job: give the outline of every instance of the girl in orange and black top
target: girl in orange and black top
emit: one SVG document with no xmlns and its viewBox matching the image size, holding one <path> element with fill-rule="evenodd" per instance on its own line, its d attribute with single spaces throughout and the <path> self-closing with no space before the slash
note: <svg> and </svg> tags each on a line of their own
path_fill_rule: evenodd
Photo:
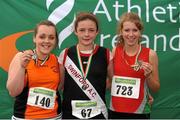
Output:
<svg viewBox="0 0 180 120">
<path fill-rule="evenodd" d="M 42 21 L 35 27 L 33 41 L 36 45 L 36 48 L 33 50 L 25 50 L 27 51 L 17 53 L 13 59 L 10 65 L 8 75 L 7 88 L 11 96 L 15 97 L 14 114 L 11 119 L 38 119 L 61 118 L 61 104 L 60 95 L 58 89 L 60 82 L 59 66 L 57 58 L 54 54 L 51 54 L 51 52 L 58 42 L 56 30 L 55 26 L 52 22 L 48 21 Z"/>
</svg>

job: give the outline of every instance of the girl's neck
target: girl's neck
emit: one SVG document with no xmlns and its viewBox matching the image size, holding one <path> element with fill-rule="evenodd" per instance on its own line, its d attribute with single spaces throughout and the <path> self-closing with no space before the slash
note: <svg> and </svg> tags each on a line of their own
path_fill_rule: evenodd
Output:
<svg viewBox="0 0 180 120">
<path fill-rule="evenodd" d="M 36 53 L 39 60 L 45 60 L 49 55 L 39 53 L 36 49 Z"/>
<path fill-rule="evenodd" d="M 84 51 L 93 50 L 95 45 L 93 44 L 87 46 L 81 45 L 83 44 L 78 44 L 78 47 L 80 51 Z"/>
<path fill-rule="evenodd" d="M 124 45 L 124 50 L 127 55 L 129 56 L 133 56 L 137 54 L 139 50 L 139 43 L 138 45 L 132 46 L 127 46 L 129 45 L 125 46 Z"/>
</svg>

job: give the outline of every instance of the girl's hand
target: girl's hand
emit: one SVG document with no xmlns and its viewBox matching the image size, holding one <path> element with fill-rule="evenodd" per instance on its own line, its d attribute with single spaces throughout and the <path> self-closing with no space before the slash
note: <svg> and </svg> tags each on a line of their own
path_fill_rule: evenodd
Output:
<svg viewBox="0 0 180 120">
<path fill-rule="evenodd" d="M 21 63 L 21 65 L 23 68 L 27 68 L 26 67 L 31 59 L 32 59 L 33 54 L 34 54 L 32 50 L 26 50 L 24 51 L 23 51 L 20 59 Z"/>
<path fill-rule="evenodd" d="M 141 62 L 141 69 L 145 70 L 144 71 L 144 74 L 146 78 L 149 78 L 152 73 L 152 71 L 153 69 L 151 64 L 146 62 Z"/>
</svg>

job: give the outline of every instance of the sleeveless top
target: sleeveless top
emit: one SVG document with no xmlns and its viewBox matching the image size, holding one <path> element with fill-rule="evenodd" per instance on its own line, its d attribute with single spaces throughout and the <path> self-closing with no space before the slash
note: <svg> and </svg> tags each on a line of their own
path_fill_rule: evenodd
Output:
<svg viewBox="0 0 180 120">
<path fill-rule="evenodd" d="M 43 66 L 38 66 L 36 65 L 34 60 L 33 59 L 31 60 L 26 68 L 26 72 L 25 74 L 26 76 L 25 81 L 27 81 L 22 93 L 16 97 L 15 101 L 14 110 L 14 116 L 18 118 L 34 119 L 35 118 L 47 118 L 56 117 L 61 111 L 61 101 L 60 96 L 58 90 L 58 88 L 60 81 L 59 66 L 58 61 L 56 56 L 52 54 L 51 53 L 48 59 Z"/>
<path fill-rule="evenodd" d="M 115 54 L 113 62 L 114 62 L 114 76 L 118 76 L 118 79 L 116 79 L 117 81 L 122 82 L 121 85 L 117 85 L 117 86 L 113 88 L 113 85 L 111 90 L 112 92 L 112 90 L 116 91 L 114 92 L 113 96 L 111 91 L 111 93 L 110 108 L 112 111 L 127 113 L 138 113 L 136 114 L 150 113 L 150 106 L 148 103 L 148 90 L 144 74 L 144 70 L 141 69 L 137 71 L 133 70 L 132 67 L 127 63 L 132 64 L 134 64 L 135 59 L 136 55 L 134 56 L 129 56 L 126 54 L 125 53 L 122 46 L 118 46 L 115 51 Z M 144 61 L 145 62 L 149 62 L 149 53 L 150 49 L 148 48 L 142 47 L 142 49 L 139 55 L 138 60 Z M 115 93 L 121 94 L 123 94 L 119 96 L 114 95 Z M 137 85 L 134 84 L 137 83 Z M 132 88 L 134 87 L 135 89 Z"/>
<path fill-rule="evenodd" d="M 109 61 L 110 58 L 109 57 L 110 51 L 107 49 L 96 45 L 95 49 L 93 50 L 93 54 L 87 78 L 96 90 L 104 102 L 105 102 L 106 83 L 107 72 L 107 68 Z M 63 98 L 62 108 L 63 112 L 71 113 L 72 112 L 71 101 L 74 100 L 90 100 L 82 90 L 75 82 L 65 69 L 64 85 Z M 78 68 L 79 70 L 80 68 L 78 61 L 78 58 L 76 46 L 73 46 L 63 51 L 61 54 L 64 54 L 63 56 L 64 56 L 63 60 L 59 60 L 60 64 L 65 64 L 61 62 L 64 61 L 65 61 L 67 55 L 70 58 Z M 83 69 L 85 70 L 87 65 L 87 61 L 90 55 L 91 54 L 85 54 L 80 52 L 81 59 L 83 64 Z M 59 55 L 61 56 L 63 55 Z M 61 57 L 60 59 L 62 59 Z"/>
</svg>

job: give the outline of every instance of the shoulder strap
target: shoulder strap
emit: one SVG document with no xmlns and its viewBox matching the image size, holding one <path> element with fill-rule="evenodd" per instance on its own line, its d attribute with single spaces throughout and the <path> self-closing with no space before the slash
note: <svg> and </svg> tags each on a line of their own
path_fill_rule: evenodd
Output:
<svg viewBox="0 0 180 120">
<path fill-rule="evenodd" d="M 65 63 L 68 51 L 68 48 L 65 49 L 64 57 L 62 58 L 64 58 L 63 61 L 63 66 Z"/>
</svg>

